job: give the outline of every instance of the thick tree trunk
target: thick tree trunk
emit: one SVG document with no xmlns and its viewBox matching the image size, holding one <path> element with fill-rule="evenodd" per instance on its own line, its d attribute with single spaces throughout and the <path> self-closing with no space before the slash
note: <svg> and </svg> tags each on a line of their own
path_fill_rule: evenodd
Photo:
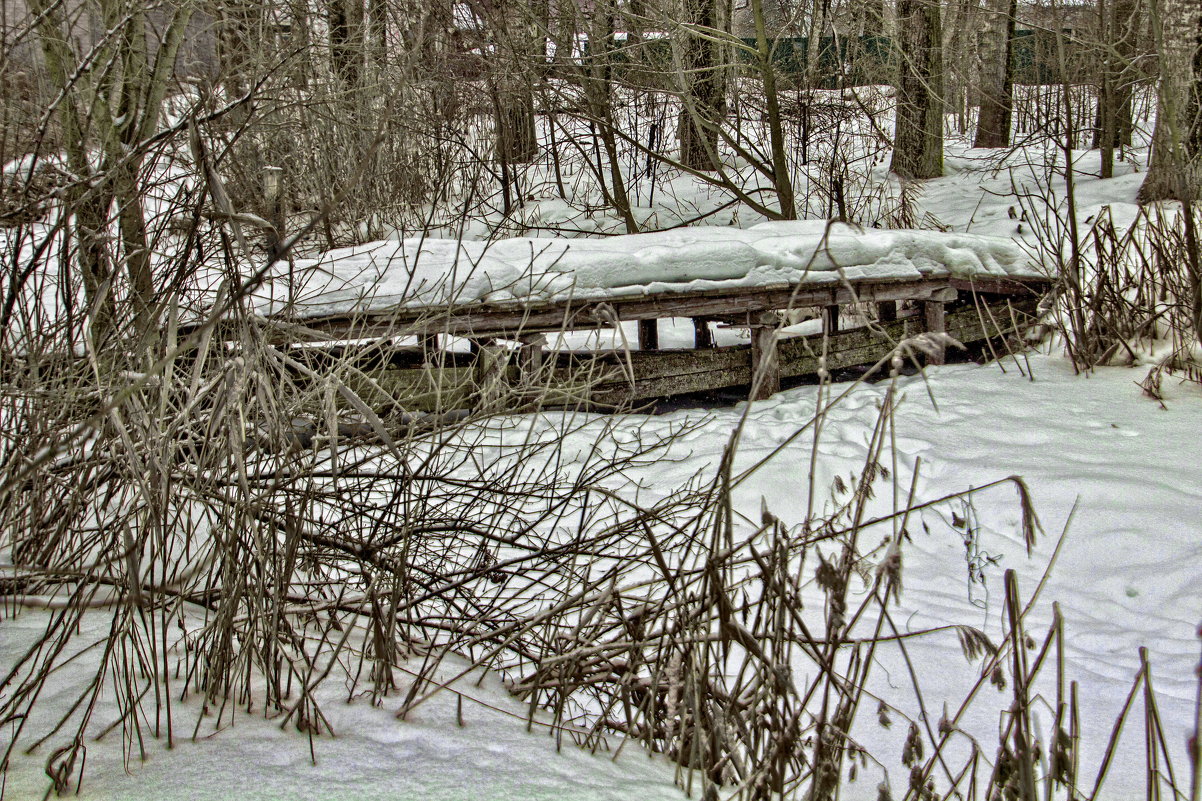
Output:
<svg viewBox="0 0 1202 801">
<path fill-rule="evenodd" d="M 725 89 L 724 72 L 719 48 L 703 29 L 719 29 L 722 21 L 717 4 L 718 0 L 684 0 L 684 20 L 696 29 L 682 29 L 681 55 L 682 67 L 681 81 L 682 107 L 679 124 L 680 160 L 686 167 L 701 170 L 717 170 L 718 131 L 725 113 Z"/>
<path fill-rule="evenodd" d="M 979 113 L 974 148 L 1003 148 L 1009 145 L 1012 118 L 1013 94 L 1011 60 L 1018 0 L 987 0 L 981 31 L 981 59 Z"/>
<path fill-rule="evenodd" d="M 926 179 L 943 175 L 943 97 L 941 27 L 938 0 L 898 0 L 899 73 L 896 84 L 897 102 L 894 151 L 891 166 L 893 172 L 903 178 Z"/>
<path fill-rule="evenodd" d="M 534 160 L 538 152 L 535 107 L 533 90 L 529 80 L 520 76 L 510 79 L 502 79 L 499 89 L 500 99 L 497 122 L 497 143 L 499 159 L 509 163 L 526 163 Z"/>
<path fill-rule="evenodd" d="M 1160 52 L 1161 76 L 1157 120 L 1149 169 L 1139 192 L 1139 202 L 1175 199 L 1196 201 L 1202 198 L 1202 122 L 1198 119 L 1202 110 L 1202 0 L 1160 0 L 1158 14 L 1153 14 L 1162 27 L 1157 41 Z"/>
</svg>

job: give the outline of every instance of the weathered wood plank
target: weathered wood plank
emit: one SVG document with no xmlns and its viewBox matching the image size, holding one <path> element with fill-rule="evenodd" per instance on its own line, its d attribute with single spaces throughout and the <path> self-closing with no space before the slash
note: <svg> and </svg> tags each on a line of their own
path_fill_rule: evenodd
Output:
<svg viewBox="0 0 1202 801">
<path fill-rule="evenodd" d="M 751 384 L 753 379 L 753 346 L 743 345 L 717 348 L 652 351 L 546 354 L 545 368 L 532 381 L 518 365 L 536 351 L 519 350 L 515 364 L 505 366 L 508 353 L 495 345 L 482 348 L 481 361 L 492 363 L 452 367 L 457 359 L 445 361 L 446 367 L 398 367 L 380 363 L 379 352 L 371 357 L 377 366 L 363 371 L 377 382 L 386 397 L 369 386 L 353 387 L 373 406 L 393 404 L 412 409 L 452 408 L 470 403 L 490 381 L 499 392 L 498 381 L 521 386 L 524 393 L 547 404 L 617 407 L 654 398 Z M 924 331 L 926 319 L 918 314 L 868 328 L 845 330 L 825 339 L 820 335 L 779 339 L 774 344 L 778 377 L 793 377 L 818 373 L 820 362 L 828 371 L 874 363 L 888 356 L 899 341 Z M 991 305 L 992 317 L 974 304 L 944 314 L 944 330 L 954 339 L 967 343 L 1012 332 L 1011 312 L 1003 302 Z M 1034 311 L 1034 297 L 1011 303 L 1020 322 Z M 771 333 L 770 325 L 756 330 Z M 529 339 L 528 348 L 538 340 Z"/>
<path fill-rule="evenodd" d="M 522 383 L 529 385 L 536 383 L 543 370 L 545 352 L 544 348 L 547 342 L 547 337 L 541 333 L 522 336 L 522 344 L 517 353 L 517 363 Z"/>
<path fill-rule="evenodd" d="M 481 304 L 453 308 L 393 309 L 308 319 L 298 322 L 266 319 L 260 322 L 277 330 L 278 335 L 290 341 L 314 341 L 432 333 L 447 333 L 469 337 L 510 336 L 521 332 L 554 331 L 591 328 L 612 320 L 647 320 L 671 317 L 740 316 L 765 310 L 903 300 L 923 300 L 937 296 L 947 300 L 947 290 L 960 288 L 1008 294 L 1027 295 L 1046 286 L 1046 282 L 1005 279 L 939 279 L 930 279 L 863 282 L 850 287 L 839 283 L 768 286 L 664 293 L 648 296 L 613 297 L 600 301 L 570 301 L 527 303 Z"/>
<path fill-rule="evenodd" d="M 765 399 L 779 391 L 781 384 L 781 367 L 778 349 L 778 327 L 762 319 L 760 324 L 752 326 L 751 358 L 752 372 L 752 391 L 750 397 L 753 400 Z"/>
<path fill-rule="evenodd" d="M 679 394 L 707 391 L 752 383 L 750 346 L 735 346 L 707 351 L 661 351 L 652 359 L 644 358 L 633 360 L 637 378 L 632 388 L 628 380 L 609 382 L 595 388 L 594 396 L 608 404 L 619 403 L 622 398 L 632 402 Z M 921 333 L 924 327 L 922 317 L 909 317 L 880 326 L 884 335 L 866 328 L 844 331 L 826 340 L 825 355 L 822 335 L 784 339 L 777 342 L 780 373 L 783 378 L 817 374 L 821 359 L 828 371 L 875 363 L 885 358 L 901 340 Z M 946 332 L 959 341 L 966 343 L 1010 333 L 1010 313 L 1003 308 L 993 313 L 1004 330 L 999 330 L 973 306 L 945 315 Z M 1034 300 L 1014 304 L 1020 321 L 1033 311 Z"/>
<path fill-rule="evenodd" d="M 465 407 L 476 389 L 474 368 L 468 367 L 396 369 L 381 368 L 362 371 L 367 381 L 352 373 L 347 375 L 342 380 L 372 408 L 381 411 L 393 408 L 399 408 L 408 411 L 429 411 Z"/>
<path fill-rule="evenodd" d="M 833 305 L 824 307 L 822 313 L 823 330 L 826 335 L 833 335 L 839 332 L 839 305 Z"/>
<path fill-rule="evenodd" d="M 946 318 L 944 302 L 935 300 L 923 301 L 924 323 L 926 331 L 937 335 L 946 333 Z M 934 365 L 943 365 L 946 359 L 945 345 L 942 341 L 938 341 L 933 344 L 927 359 L 928 363 Z"/>
<path fill-rule="evenodd" d="M 1039 294 L 1047 290 L 1051 282 L 1043 279 L 1021 279 L 1005 277 L 983 276 L 968 278 L 952 278 L 948 280 L 949 285 L 958 290 L 986 294 L 1013 295 L 1021 297 Z"/>
</svg>

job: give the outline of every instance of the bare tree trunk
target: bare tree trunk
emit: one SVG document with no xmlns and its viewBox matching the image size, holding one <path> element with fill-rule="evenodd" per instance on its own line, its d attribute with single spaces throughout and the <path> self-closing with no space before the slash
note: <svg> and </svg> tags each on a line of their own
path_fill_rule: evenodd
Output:
<svg viewBox="0 0 1202 801">
<path fill-rule="evenodd" d="M 492 0 L 483 4 L 488 10 L 486 19 L 495 32 L 498 45 L 498 54 L 504 56 L 495 73 L 497 104 L 496 130 L 498 157 L 504 164 L 531 162 L 537 156 L 538 150 L 535 109 L 534 80 L 536 68 L 545 60 L 545 35 L 534 22 L 532 7 L 514 8 Z"/>
<path fill-rule="evenodd" d="M 497 145 L 500 158 L 510 163 L 525 163 L 533 160 L 538 153 L 534 96 L 529 79 L 502 79 L 498 89 L 500 101 L 497 123 Z"/>
<path fill-rule="evenodd" d="M 367 29 L 365 33 L 368 60 L 377 76 L 383 73 L 387 66 L 389 53 L 389 31 L 388 4 L 386 0 L 368 0 L 367 15 Z"/>
<path fill-rule="evenodd" d="M 327 8 L 332 69 L 347 87 L 360 87 L 365 53 L 365 42 L 364 17 L 362 0 L 329 0 Z"/>
<path fill-rule="evenodd" d="M 950 0 L 946 7 L 946 17 L 942 20 L 944 32 L 943 43 L 945 92 L 946 96 L 945 113 L 956 115 L 958 133 L 964 134 L 969 128 L 968 113 L 969 106 L 977 103 L 969 103 L 969 93 L 978 82 L 976 65 L 977 39 L 980 11 L 978 0 Z"/>
<path fill-rule="evenodd" d="M 217 5 L 218 24 L 216 44 L 219 74 L 218 79 L 233 97 L 245 94 L 248 78 L 255 69 L 255 55 L 261 50 L 262 18 L 262 6 L 249 0 L 234 0 Z"/>
<path fill-rule="evenodd" d="M 900 47 L 895 136 L 895 146 L 891 166 L 893 172 L 903 178 L 926 179 L 943 175 L 943 94 L 940 11 L 938 0 L 898 0 L 897 11 Z"/>
<path fill-rule="evenodd" d="M 133 322 L 132 335 L 139 336 L 152 330 L 155 285 L 147 239 L 139 172 L 146 156 L 145 145 L 156 132 L 167 90 L 173 81 L 176 58 L 193 11 L 191 3 L 180 3 L 158 33 L 147 24 L 144 3 L 124 0 L 104 0 L 96 6 L 97 20 L 110 35 L 90 53 L 78 55 L 67 45 L 65 36 L 71 29 L 61 14 L 61 6 L 48 0 L 35 0 L 31 7 L 41 20 L 37 33 L 52 82 L 63 95 L 55 108 L 63 127 L 63 144 L 71 170 L 83 179 L 66 193 L 65 213 L 72 221 L 72 234 L 76 244 L 75 265 L 80 272 L 95 341 L 104 340 L 125 320 Z M 129 295 L 119 298 L 113 281 L 120 263 L 126 268 Z M 120 242 L 116 246 L 108 237 L 114 209 Z"/>
<path fill-rule="evenodd" d="M 684 22 L 693 28 L 682 30 L 681 55 L 682 109 L 679 123 L 680 161 L 687 167 L 700 170 L 715 170 L 719 166 L 717 162 L 718 131 L 725 114 L 726 106 L 724 71 L 719 47 L 711 39 L 710 31 L 720 28 L 722 22 L 717 0 L 684 0 Z"/>
<path fill-rule="evenodd" d="M 790 174 L 776 82 L 775 68 L 771 60 L 772 44 L 768 37 L 763 0 L 751 0 L 750 4 L 755 28 L 758 66 L 760 71 L 765 97 L 765 110 L 768 118 L 773 178 L 779 200 L 782 219 L 797 219 L 795 195 Z"/>
<path fill-rule="evenodd" d="M 1202 110 L 1202 0 L 1160 0 L 1153 5 L 1152 21 L 1159 26 L 1157 40 L 1160 53 L 1161 75 L 1157 122 L 1149 168 L 1139 192 L 1140 203 L 1171 199 L 1192 201 L 1202 198 L 1202 126 L 1198 117 Z"/>
<path fill-rule="evenodd" d="M 974 148 L 1003 148 L 1009 145 L 1012 118 L 1013 92 L 1011 61 L 1018 0 L 987 0 L 981 32 L 980 106 Z"/>
<path fill-rule="evenodd" d="M 808 88 L 822 88 L 825 77 L 822 73 L 823 44 L 830 28 L 830 0 L 812 0 L 812 11 L 810 19 L 805 57 L 805 83 Z"/>
<path fill-rule="evenodd" d="M 1095 133 L 1092 148 L 1131 147 L 1133 126 L 1132 111 L 1132 92 L 1137 73 L 1135 66 L 1136 50 L 1139 33 L 1139 20 L 1136 11 L 1136 0 L 1105 0 L 1109 5 L 1100 5 L 1100 17 L 1103 53 L 1102 84 L 1097 108 Z"/>
<path fill-rule="evenodd" d="M 588 102 L 590 118 L 596 122 L 600 138 L 605 151 L 609 175 L 609 186 L 606 186 L 604 173 L 599 166 L 598 178 L 607 201 L 622 217 L 627 233 L 637 233 L 640 229 L 633 213 L 620 163 L 613 112 L 612 37 L 616 9 L 610 0 L 597 0 L 593 6 L 589 29 L 590 49 L 583 77 L 586 101 Z"/>
</svg>

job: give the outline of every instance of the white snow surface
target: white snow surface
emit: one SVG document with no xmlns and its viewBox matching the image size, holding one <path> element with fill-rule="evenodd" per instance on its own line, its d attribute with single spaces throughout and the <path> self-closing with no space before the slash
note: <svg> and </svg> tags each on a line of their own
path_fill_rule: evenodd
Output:
<svg viewBox="0 0 1202 801">
<path fill-rule="evenodd" d="M 285 297 L 295 298 L 305 317 L 356 310 L 516 301 L 592 300 L 687 290 L 717 289 L 864 279 L 897 280 L 952 276 L 1041 277 L 1039 267 L 1009 238 L 932 231 L 860 229 L 843 224 L 812 220 L 761 223 L 746 229 L 710 226 L 592 239 L 515 238 L 486 242 L 421 237 L 377 242 L 327 252 L 316 259 L 296 262 L 290 274 L 296 282 L 289 293 L 287 271 L 277 272 L 264 312 L 277 310 Z"/>
<path fill-rule="evenodd" d="M 87 739 L 81 799 L 88 801 L 229 801 L 510 801 L 678 801 L 685 796 L 673 783 L 674 770 L 666 759 L 631 746 L 618 754 L 602 751 L 592 754 L 575 746 L 567 732 L 558 750 L 554 732 L 539 720 L 527 731 L 527 707 L 507 692 L 495 675 L 461 674 L 466 664 L 452 657 L 442 663 L 436 678 L 448 686 L 399 721 L 395 714 L 401 700 L 393 696 L 375 707 L 363 695 L 348 703 L 343 681 L 322 684 L 315 694 L 334 732 L 310 739 L 293 726 L 242 711 L 202 717 L 197 697 L 177 706 L 175 744 L 168 750 L 165 735 L 152 740 L 147 720 L 145 761 L 139 761 L 137 743 L 122 742 L 120 729 L 100 739 L 94 731 Z M 45 725 L 71 705 L 97 671 L 96 648 L 66 663 L 48 684 L 34 723 Z M 32 755 L 17 754 L 6 776 L 1 777 L 6 801 L 41 799 L 50 783 L 42 769 L 50 749 L 42 748 Z M 45 627 L 50 613 L 32 612 L 5 621 L 0 660 L 4 666 Z M 86 621 L 79 639 L 103 641 L 108 624 L 103 612 Z M 96 716 L 107 723 L 116 716 L 112 690 L 104 694 Z M 6 747 L 10 726 L 0 731 L 0 748 Z M 123 754 L 132 746 L 132 755 L 126 763 Z M 201 717 L 196 738 L 192 728 Z"/>
<path fill-rule="evenodd" d="M 1046 532 L 1028 557 L 1019 527 L 1019 504 L 1013 488 L 1004 485 L 976 497 L 972 512 L 946 504 L 921 512 L 904 547 L 904 593 L 893 617 L 905 632 L 953 624 L 978 626 L 996 643 L 1004 631 L 1001 572 L 1013 567 L 1025 599 L 1048 574 L 1027 630 L 1042 640 L 1056 600 L 1065 619 L 1067 678 L 1080 683 L 1083 776 L 1090 785 L 1116 716 L 1138 668 L 1140 646 L 1148 648 L 1168 743 L 1180 777 L 1193 713 L 1199 645 L 1194 633 L 1202 614 L 1202 548 L 1197 511 L 1202 505 L 1202 464 L 1196 458 L 1197 433 L 1202 426 L 1202 390 L 1193 385 L 1168 386 L 1165 407 L 1141 394 L 1134 368 L 1105 368 L 1081 377 L 1062 356 L 1035 355 L 1025 364 L 945 366 L 899 382 L 904 399 L 896 417 L 896 458 L 890 465 L 904 494 L 917 468 L 916 502 L 1014 475 L 1024 476 Z M 680 798 L 670 764 L 627 743 L 619 761 L 575 750 L 566 739 L 560 752 L 544 729 L 526 732 L 525 711 L 491 676 L 480 687 L 472 677 L 455 685 L 465 696 L 463 728 L 457 726 L 454 693 L 441 693 L 403 722 L 394 718 L 396 698 L 377 709 L 361 698 L 349 704 L 328 681 L 323 706 L 338 736 L 317 738 L 313 765 L 306 736 L 242 712 L 215 732 L 208 722 L 195 742 L 177 728 L 175 750 L 148 740 L 148 761 L 123 763 L 120 735 L 89 741 L 82 799 L 225 799 L 234 788 L 247 801 L 283 799 L 659 799 Z M 829 410 L 816 447 L 809 433 L 790 443 L 736 492 L 737 513 L 757 520 L 763 502 L 789 526 L 804 520 L 810 465 L 820 489 L 862 468 L 885 384 L 858 385 Z M 658 417 L 628 416 L 606 448 L 695 424 L 663 460 L 630 474 L 642 501 L 670 491 L 699 470 L 714 469 L 744 406 L 703 412 L 688 410 Z M 980 668 L 964 660 L 954 631 L 912 639 L 908 646 L 931 726 L 947 704 L 954 712 Z M 748 411 L 737 469 L 764 457 L 813 417 L 819 398 L 817 387 L 801 387 L 756 404 Z M 1100 799 L 1127 799 L 1144 794 L 1142 699 L 1127 728 Z M 868 707 L 851 732 L 881 762 L 897 798 L 908 777 L 898 762 L 905 721 L 883 730 Z M 869 688 L 916 720 L 922 712 L 899 653 L 883 648 Z M 1010 694 L 986 687 L 959 726 L 982 743 L 990 760 Z M 8 775 L 6 799 L 40 798 L 46 752 L 18 756 Z M 28 612 L 3 622 L 2 665 L 5 669 L 45 621 L 44 612 Z M 974 523 L 981 549 L 996 563 L 983 565 L 985 583 L 969 583 L 963 533 L 949 517 L 957 509 Z M 43 715 L 61 707 L 87 676 L 86 665 L 68 664 L 47 692 Z M 499 439 L 556 431 L 555 414 L 510 417 Z M 873 764 L 841 794 L 846 799 L 875 798 L 883 767 Z M 598 447 L 601 419 L 568 435 L 566 454 Z M 1045 743 L 1053 715 L 1042 700 L 1036 709 L 1037 733 Z M 874 500 L 873 515 L 888 511 L 893 500 L 885 490 Z M 821 609 L 821 591 L 810 584 L 805 608 Z M 1068 525 L 1058 558 L 1052 562 L 1059 533 Z M 1042 698 L 1054 700 L 1045 670 Z"/>
</svg>

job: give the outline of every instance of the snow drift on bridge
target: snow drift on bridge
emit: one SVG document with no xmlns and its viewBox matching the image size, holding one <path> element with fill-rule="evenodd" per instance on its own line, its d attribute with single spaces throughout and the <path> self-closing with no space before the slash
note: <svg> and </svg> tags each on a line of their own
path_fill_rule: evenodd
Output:
<svg viewBox="0 0 1202 801">
<path fill-rule="evenodd" d="M 934 231 L 861 229 L 826 221 L 767 222 L 750 228 L 700 227 L 596 239 L 517 238 L 488 242 L 422 238 L 383 241 L 332 251 L 277 272 L 262 303 L 265 314 L 280 312 L 290 297 L 305 317 L 396 307 L 437 306 L 524 301 L 595 300 L 673 292 L 870 280 L 883 281 L 972 276 L 1039 278 L 1045 274 L 1018 244 L 1006 238 Z"/>
</svg>

